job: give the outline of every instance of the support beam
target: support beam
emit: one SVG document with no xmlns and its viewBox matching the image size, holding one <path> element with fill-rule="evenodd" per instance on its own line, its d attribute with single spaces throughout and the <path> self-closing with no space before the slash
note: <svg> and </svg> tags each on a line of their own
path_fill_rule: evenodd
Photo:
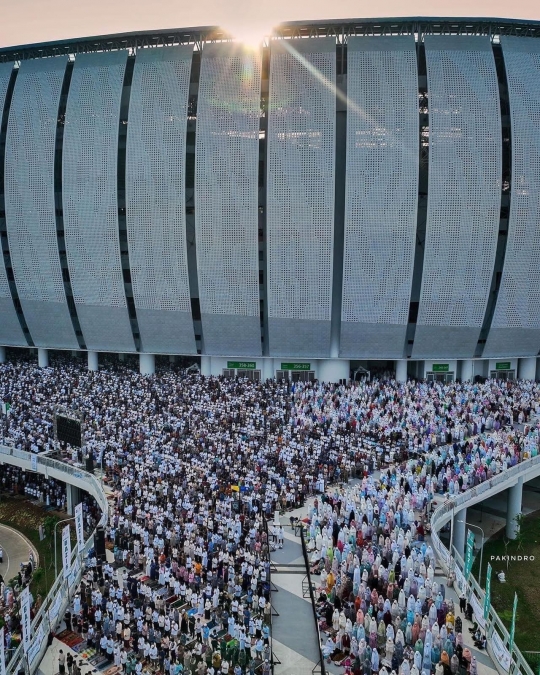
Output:
<svg viewBox="0 0 540 675">
<path fill-rule="evenodd" d="M 463 509 L 454 515 L 453 530 L 453 545 L 462 559 L 464 559 L 466 535 L 466 527 L 467 509 Z"/>
<path fill-rule="evenodd" d="M 471 381 L 474 379 L 474 361 L 471 359 L 466 359 L 461 361 L 461 378 L 462 382 Z"/>
<path fill-rule="evenodd" d="M 211 357 L 209 356 L 201 356 L 201 374 L 204 376 L 210 376 L 211 374 Z"/>
<path fill-rule="evenodd" d="M 396 381 L 398 382 L 405 383 L 407 380 L 407 360 L 403 359 L 396 361 Z"/>
<path fill-rule="evenodd" d="M 48 349 L 38 348 L 38 366 L 41 368 L 47 368 L 49 365 L 49 358 Z"/>
<path fill-rule="evenodd" d="M 515 540 L 519 532 L 519 527 L 515 517 L 522 513 L 522 502 L 523 480 L 521 476 L 516 485 L 508 489 L 507 496 L 506 532 L 507 539 Z"/>
<path fill-rule="evenodd" d="M 6 362 L 6 349 L 4 346 L 0 346 L 0 364 Z"/>
<path fill-rule="evenodd" d="M 125 360 L 125 353 L 119 353 L 118 356 L 120 362 L 124 362 Z"/>
<path fill-rule="evenodd" d="M 150 354 L 142 353 L 139 355 L 140 361 L 140 373 L 144 375 L 155 375 L 155 354 Z"/>
<path fill-rule="evenodd" d="M 88 364 L 88 370 L 93 371 L 98 371 L 99 367 L 98 358 L 98 353 L 94 351 L 89 351 L 87 352 Z"/>
<path fill-rule="evenodd" d="M 535 381 L 536 377 L 536 357 L 531 357 L 529 358 L 520 358 L 518 368 L 518 375 L 519 379 L 523 379 Z"/>
<path fill-rule="evenodd" d="M 81 501 L 79 488 L 73 485 L 66 483 L 67 512 L 69 516 L 74 516 L 74 510 L 78 503 Z"/>
</svg>

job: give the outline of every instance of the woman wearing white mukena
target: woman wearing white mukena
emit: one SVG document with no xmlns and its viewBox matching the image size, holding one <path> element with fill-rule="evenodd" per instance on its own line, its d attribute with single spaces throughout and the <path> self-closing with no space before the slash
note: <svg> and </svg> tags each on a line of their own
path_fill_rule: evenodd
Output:
<svg viewBox="0 0 540 675">
<path fill-rule="evenodd" d="M 3 563 L 3 549 L 1 545 L 0 548 L 0 563 Z"/>
</svg>

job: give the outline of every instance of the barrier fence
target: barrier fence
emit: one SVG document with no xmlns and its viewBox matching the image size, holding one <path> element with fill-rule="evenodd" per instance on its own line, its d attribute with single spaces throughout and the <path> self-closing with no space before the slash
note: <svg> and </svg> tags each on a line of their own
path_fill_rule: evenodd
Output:
<svg viewBox="0 0 540 675">
<path fill-rule="evenodd" d="M 318 619 L 316 611 L 316 604 L 313 589 L 313 584 L 311 580 L 311 576 L 308 553 L 305 538 L 304 528 L 300 526 L 300 536 L 302 549 L 308 580 L 309 593 L 316 629 L 318 643 L 319 661 L 313 669 L 312 673 L 320 673 L 320 675 L 326 675 L 325 661 L 323 656 L 321 644 L 321 638 Z"/>
</svg>

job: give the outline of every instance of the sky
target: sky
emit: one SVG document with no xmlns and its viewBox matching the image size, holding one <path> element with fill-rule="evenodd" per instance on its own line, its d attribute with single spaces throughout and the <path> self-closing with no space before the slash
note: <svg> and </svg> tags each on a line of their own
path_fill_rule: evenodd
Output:
<svg viewBox="0 0 540 675">
<path fill-rule="evenodd" d="M 285 21 L 351 18 L 421 16 L 446 16 L 493 17 L 540 20 L 540 0 L 434 0 L 428 3 L 424 0 L 410 0 L 406 3 L 395 0 L 378 0 L 367 3 L 356 0 L 340 0 L 336 3 L 326 0 L 270 0 L 255 2 L 250 0 L 26 0 L 3 0 L 0 27 L 0 47 L 49 41 L 79 37 L 145 30 L 219 25 L 240 38 L 253 43 L 269 32 L 273 26 Z"/>
</svg>

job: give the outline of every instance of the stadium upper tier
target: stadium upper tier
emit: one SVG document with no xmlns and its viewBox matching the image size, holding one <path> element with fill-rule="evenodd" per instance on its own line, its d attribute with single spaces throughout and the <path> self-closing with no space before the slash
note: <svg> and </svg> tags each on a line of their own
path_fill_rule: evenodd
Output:
<svg viewBox="0 0 540 675">
<path fill-rule="evenodd" d="M 0 50 L 0 108 L 3 112 L 0 140 L 0 225 L 4 257 L 0 269 L 0 345 L 104 351 L 285 359 L 452 359 L 537 357 L 540 343 L 540 22 L 475 19 L 391 19 L 284 24 L 258 50 L 248 49 L 214 28 L 176 30 L 80 39 Z"/>
</svg>

